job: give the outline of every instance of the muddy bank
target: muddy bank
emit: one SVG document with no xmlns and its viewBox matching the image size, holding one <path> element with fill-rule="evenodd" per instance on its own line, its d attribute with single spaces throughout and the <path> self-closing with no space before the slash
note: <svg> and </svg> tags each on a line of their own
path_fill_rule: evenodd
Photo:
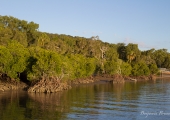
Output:
<svg viewBox="0 0 170 120">
<path fill-rule="evenodd" d="M 76 85 L 83 84 L 93 83 L 98 81 L 100 80 L 95 77 L 90 76 L 92 77 L 78 79 L 71 81 L 70 84 L 72 86 Z"/>
<path fill-rule="evenodd" d="M 132 76 L 124 76 L 124 77 L 120 75 L 101 75 L 103 76 L 98 76 L 94 78 L 99 80 L 97 81 L 103 81 L 117 83 L 121 83 L 133 81 L 137 81 L 150 80 L 154 80 L 158 77 L 154 75 L 146 76 L 140 76 L 136 77 Z"/>
<path fill-rule="evenodd" d="M 12 90 L 23 89 L 23 90 L 29 87 L 28 86 L 28 85 L 22 82 L 13 83 L 5 82 L 0 81 L 0 92 Z"/>
<path fill-rule="evenodd" d="M 31 93 L 52 93 L 61 91 L 70 89 L 72 86 L 77 85 L 84 84 L 88 84 L 92 83 L 95 84 L 95 82 L 102 82 L 119 83 L 130 82 L 139 81 L 150 80 L 154 80 L 158 78 L 169 78 L 170 76 L 170 74 L 162 74 L 162 76 L 153 76 L 155 75 L 145 76 L 134 77 L 128 76 L 130 77 L 124 77 L 120 75 L 106 75 L 96 76 L 85 78 L 75 80 L 67 82 L 62 82 L 59 80 L 52 78 L 47 79 L 49 80 L 43 79 L 33 84 L 29 84 L 31 85 L 22 82 L 8 81 L 4 82 L 4 80 L 0 80 L 0 92 L 2 91 L 13 90 L 22 89 L 27 91 Z"/>
<path fill-rule="evenodd" d="M 168 71 L 164 71 L 166 72 L 163 72 L 159 75 L 157 75 L 157 78 L 169 78 L 170 76 L 170 72 Z"/>
</svg>

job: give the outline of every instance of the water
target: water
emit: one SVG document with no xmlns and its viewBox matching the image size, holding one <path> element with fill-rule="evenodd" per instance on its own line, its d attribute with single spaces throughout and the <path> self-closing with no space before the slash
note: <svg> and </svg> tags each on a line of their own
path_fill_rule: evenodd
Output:
<svg viewBox="0 0 170 120">
<path fill-rule="evenodd" d="M 117 84 L 105 83 L 95 84 L 76 86 L 70 90 L 58 93 L 47 94 L 41 93 L 42 94 L 28 93 L 23 91 L 3 92 L 0 93 L 0 120 L 59 120 L 57 119 L 66 120 L 80 120 L 78 119 L 85 120 L 89 119 L 96 120 L 104 120 L 116 119 L 123 120 L 127 119 L 134 120 L 138 119 L 159 120 L 163 120 L 170 119 L 170 79 L 168 80 L 145 81 L 143 82 L 129 82 L 122 84 Z"/>
</svg>

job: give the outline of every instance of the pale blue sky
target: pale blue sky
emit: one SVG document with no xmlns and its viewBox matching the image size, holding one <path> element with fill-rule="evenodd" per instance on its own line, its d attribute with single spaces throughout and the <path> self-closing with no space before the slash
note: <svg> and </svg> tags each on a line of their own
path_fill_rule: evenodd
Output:
<svg viewBox="0 0 170 120">
<path fill-rule="evenodd" d="M 0 15 L 6 15 L 11 16 L 29 21 L 33 21 L 40 25 L 39 30 L 45 32 L 62 34 L 85 37 L 89 38 L 92 36 L 99 36 L 102 41 L 112 43 L 135 43 L 139 44 L 139 49 L 144 50 L 154 48 L 159 49 L 164 48 L 170 50 L 170 0 L 1 0 L 0 5 Z"/>
</svg>

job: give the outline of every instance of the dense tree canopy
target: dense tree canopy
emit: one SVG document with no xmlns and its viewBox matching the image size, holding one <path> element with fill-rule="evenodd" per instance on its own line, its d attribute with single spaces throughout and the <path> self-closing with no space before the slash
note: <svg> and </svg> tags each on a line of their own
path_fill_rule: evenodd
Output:
<svg viewBox="0 0 170 120">
<path fill-rule="evenodd" d="M 132 75 L 136 76 L 149 75 L 150 73 L 150 71 L 147 65 L 142 61 L 139 62 L 134 64 L 132 68 Z"/>
<path fill-rule="evenodd" d="M 60 80 L 73 80 L 79 78 L 83 78 L 91 76 L 95 74 L 111 74 L 109 75 L 120 74 L 126 76 L 132 75 L 137 76 L 145 75 L 156 74 L 158 70 L 157 68 L 160 67 L 170 68 L 170 53 L 168 53 L 166 49 L 162 49 L 158 50 L 153 49 L 145 51 L 140 51 L 137 44 L 130 43 L 126 46 L 124 43 L 112 44 L 104 42 L 100 40 L 99 36 L 89 38 L 85 38 L 76 36 L 54 34 L 46 33 L 38 31 L 39 25 L 33 22 L 28 22 L 24 20 L 20 20 L 16 18 L 9 16 L 0 16 L 0 75 L 5 74 L 14 79 L 19 79 L 20 74 L 25 73 L 29 81 L 38 80 L 44 77 L 54 77 Z"/>
<path fill-rule="evenodd" d="M 60 57 L 56 52 L 50 51 L 37 47 L 31 47 L 30 49 L 29 47 L 30 55 L 30 59 L 29 57 L 30 62 L 34 61 L 34 63 L 33 64 L 29 64 L 32 66 L 28 67 L 32 69 L 28 70 L 28 76 L 30 80 L 33 79 L 38 79 L 42 77 L 51 77 L 51 76 L 55 77 L 59 77 L 61 72 L 61 61 Z"/>
<path fill-rule="evenodd" d="M 29 58 L 29 53 L 27 49 L 22 45 L 19 43 L 15 41 L 11 41 L 7 44 L 6 48 L 5 46 L 1 46 L 0 51 L 1 52 L 0 56 L 1 60 L 0 59 L 1 63 L 1 71 L 3 74 L 7 74 L 8 76 L 12 78 L 16 78 L 16 79 L 18 78 L 20 73 L 22 73 L 25 69 L 28 63 L 27 62 L 28 56 Z"/>
</svg>

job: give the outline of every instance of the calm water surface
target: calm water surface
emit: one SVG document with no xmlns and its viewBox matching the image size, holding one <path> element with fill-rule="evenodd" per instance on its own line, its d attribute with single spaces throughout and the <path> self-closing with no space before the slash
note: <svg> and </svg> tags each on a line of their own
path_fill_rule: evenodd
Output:
<svg viewBox="0 0 170 120">
<path fill-rule="evenodd" d="M 170 119 L 170 79 L 162 80 L 139 82 L 130 82 L 122 84 L 101 83 L 99 84 L 84 85 L 75 87 L 70 90 L 58 93 L 47 94 L 41 93 L 42 94 L 29 93 L 21 91 L 13 92 L 0 92 L 0 120 L 56 120 L 60 119 L 64 120 L 66 119 L 70 120 L 81 119 L 104 120 L 102 119 L 108 120 L 112 119 L 127 120 L 127 119 L 134 120 L 138 119 L 159 120 L 166 120 Z"/>
</svg>

